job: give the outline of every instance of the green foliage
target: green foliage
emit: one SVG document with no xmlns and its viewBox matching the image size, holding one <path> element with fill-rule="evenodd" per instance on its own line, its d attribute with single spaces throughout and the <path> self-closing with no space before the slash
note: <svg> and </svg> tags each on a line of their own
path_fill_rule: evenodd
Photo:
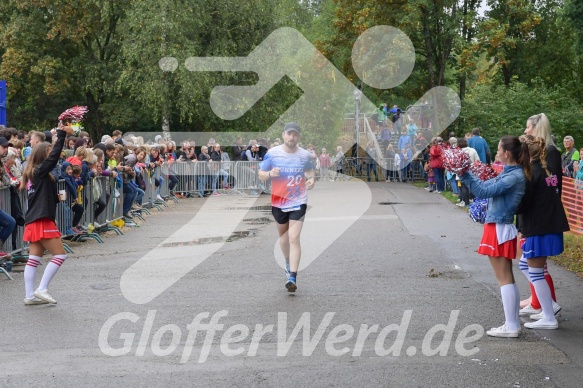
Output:
<svg viewBox="0 0 583 388">
<path fill-rule="evenodd" d="M 571 24 L 575 32 L 577 39 L 577 46 L 578 54 L 583 55 L 583 3 L 579 0 L 569 0 L 565 2 L 565 13 Z"/>
<path fill-rule="evenodd" d="M 583 145 L 583 109 L 580 103 L 571 97 L 562 86 L 549 87 L 539 79 L 533 81 L 531 86 L 518 82 L 512 82 L 509 88 L 503 85 L 478 85 L 471 90 L 464 101 L 460 117 L 461 125 L 465 133 L 476 127 L 481 127 L 482 135 L 488 142 L 490 146 L 496 148 L 498 140 L 506 134 L 519 135 L 524 132 L 526 121 L 530 116 L 540 113 L 546 113 L 550 120 L 553 133 L 557 138 L 557 146 L 561 146 L 563 136 L 568 135 L 574 136 L 576 145 Z"/>
</svg>

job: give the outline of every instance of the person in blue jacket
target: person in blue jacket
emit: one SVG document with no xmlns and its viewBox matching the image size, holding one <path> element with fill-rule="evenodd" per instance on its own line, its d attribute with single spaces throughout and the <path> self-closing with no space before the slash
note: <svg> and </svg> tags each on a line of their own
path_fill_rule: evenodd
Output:
<svg viewBox="0 0 583 388">
<path fill-rule="evenodd" d="M 505 165 L 502 173 L 495 178 L 486 181 L 482 181 L 468 171 L 460 175 L 460 180 L 479 198 L 488 198 L 487 212 L 482 239 L 477 252 L 488 256 L 500 287 L 505 318 L 505 322 L 502 326 L 488 330 L 487 335 L 497 337 L 518 337 L 520 332 L 519 308 L 520 294 L 512 270 L 512 260 L 516 258 L 517 248 L 517 230 L 514 224 L 514 218 L 525 191 L 526 181 L 530 176 L 530 162 L 528 146 L 522 143 L 518 137 L 512 136 L 503 136 L 498 145 L 498 156 Z"/>
</svg>

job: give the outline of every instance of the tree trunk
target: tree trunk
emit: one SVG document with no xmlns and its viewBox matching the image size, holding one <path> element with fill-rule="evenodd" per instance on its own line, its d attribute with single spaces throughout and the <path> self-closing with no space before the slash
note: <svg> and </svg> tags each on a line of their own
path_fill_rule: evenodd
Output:
<svg viewBox="0 0 583 388">
<path fill-rule="evenodd" d="M 170 125 L 169 121 L 168 116 L 166 113 L 163 117 L 162 122 L 162 130 L 163 134 L 162 135 L 164 139 L 168 141 L 171 140 Z"/>
<path fill-rule="evenodd" d="M 88 127 L 84 126 L 85 132 L 86 130 L 94 141 L 94 145 L 95 144 L 100 141 L 101 130 L 103 132 L 103 120 L 99 111 L 99 103 L 91 92 L 87 92 L 86 97 L 88 110 L 86 122 L 88 123 L 92 123 L 92 125 Z"/>
<path fill-rule="evenodd" d="M 421 12 L 422 16 L 423 30 L 423 36 L 425 44 L 426 53 L 427 53 L 426 59 L 426 63 L 428 75 L 428 84 L 429 90 L 435 86 L 434 67 L 434 63 L 433 46 L 431 36 L 431 32 L 429 28 L 429 16 L 426 8 L 422 6 Z"/>
<path fill-rule="evenodd" d="M 504 83 L 507 88 L 510 84 L 511 80 L 512 77 L 511 72 L 507 65 L 503 65 L 502 68 L 504 79 Z"/>
</svg>

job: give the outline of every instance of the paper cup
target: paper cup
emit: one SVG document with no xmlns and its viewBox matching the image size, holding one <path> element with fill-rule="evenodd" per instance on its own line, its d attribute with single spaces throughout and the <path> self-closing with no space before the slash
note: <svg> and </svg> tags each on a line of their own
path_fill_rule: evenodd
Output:
<svg viewBox="0 0 583 388">
<path fill-rule="evenodd" d="M 66 190 L 59 190 L 59 195 L 58 193 L 60 201 L 65 201 L 67 197 L 66 194 Z"/>
</svg>

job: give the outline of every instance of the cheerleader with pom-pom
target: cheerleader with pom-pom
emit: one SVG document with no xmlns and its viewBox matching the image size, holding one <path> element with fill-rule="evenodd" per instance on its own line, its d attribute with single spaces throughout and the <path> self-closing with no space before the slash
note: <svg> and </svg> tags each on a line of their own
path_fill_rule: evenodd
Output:
<svg viewBox="0 0 583 388">
<path fill-rule="evenodd" d="M 25 224 L 23 240 L 30 243 L 29 257 L 24 272 L 25 294 L 24 305 L 34 305 L 50 303 L 55 304 L 56 300 L 48 293 L 49 284 L 67 257 L 61 239 L 61 235 L 55 223 L 57 203 L 64 198 L 59 198 L 57 191 L 57 179 L 50 173 L 57 164 L 67 135 L 73 135 L 74 129 L 70 126 L 59 125 L 59 130 L 56 131 L 56 141 L 53 145 L 47 142 L 42 142 L 34 147 L 22 175 L 21 189 L 27 190 L 28 198 L 28 210 L 25 217 Z M 46 267 L 38 288 L 34 289 L 36 270 L 40 264 L 43 253 L 48 250 L 53 257 Z"/>
<path fill-rule="evenodd" d="M 477 252 L 488 256 L 500 287 L 505 318 L 505 322 L 502 326 L 488 330 L 487 335 L 498 337 L 518 337 L 520 332 L 519 309 L 520 295 L 512 270 L 512 259 L 516 259 L 517 241 L 517 231 L 513 222 L 519 204 L 525 192 L 526 181 L 530 176 L 530 163 L 528 147 L 520 142 L 519 137 L 505 136 L 500 141 L 498 145 L 498 156 L 505 166 L 501 174 L 490 180 L 483 181 L 470 171 L 469 159 L 463 150 L 457 162 L 464 164 L 463 173 L 460 173 L 460 179 L 478 198 L 488 198 L 488 207 L 485 222 L 483 235 Z"/>
</svg>

